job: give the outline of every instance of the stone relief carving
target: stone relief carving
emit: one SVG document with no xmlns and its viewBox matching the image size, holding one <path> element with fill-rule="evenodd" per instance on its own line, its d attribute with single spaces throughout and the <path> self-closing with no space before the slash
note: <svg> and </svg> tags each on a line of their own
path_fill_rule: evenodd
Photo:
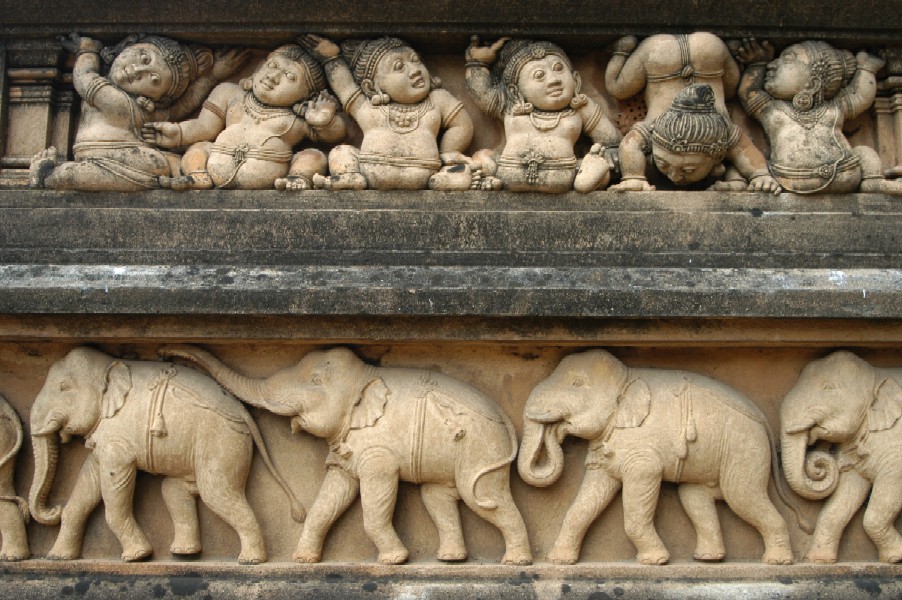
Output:
<svg viewBox="0 0 902 600">
<path fill-rule="evenodd" d="M 781 440 L 783 469 L 791 488 L 802 497 L 811 500 L 827 499 L 820 511 L 806 558 L 814 562 L 836 562 L 842 533 L 855 513 L 871 494 L 864 515 L 864 529 L 878 548 L 880 561 L 902 562 L 902 536 L 894 525 L 902 507 L 902 425 L 902 369 L 875 368 L 850 352 L 837 352 L 806 365 L 795 385 L 786 396 L 781 407 Z"/>
<path fill-rule="evenodd" d="M 193 555 L 202 551 L 196 502 L 197 496 L 238 533 L 241 546 L 238 562 L 250 565 L 267 560 L 260 526 L 243 493 L 255 445 L 260 451 L 265 464 L 291 500 L 293 518 L 303 520 L 303 509 L 271 462 L 257 427 L 245 408 L 210 378 L 194 370 L 169 363 L 120 360 L 90 348 L 76 348 L 52 366 L 31 411 L 31 439 L 34 451 L 35 473 L 28 503 L 35 520 L 44 525 L 60 525 L 60 532 L 47 557 L 55 559 L 79 558 L 87 518 L 100 501 L 104 501 L 106 520 L 122 545 L 122 560 L 133 561 L 150 557 L 153 548 L 135 519 L 132 506 L 137 469 L 166 477 L 162 485 L 163 500 L 173 520 L 174 537 L 170 550 L 174 555 Z M 65 506 L 46 506 L 57 469 L 58 442 L 67 443 L 74 436 L 83 436 L 90 451 Z"/>
<path fill-rule="evenodd" d="M 389 37 L 367 40 L 345 41 L 341 47 L 322 37 L 309 35 L 300 39 L 323 64 L 328 82 L 347 111 L 356 121 L 364 133 L 360 149 L 345 144 L 334 148 L 329 155 L 330 177 L 313 176 L 315 187 L 326 189 L 344 189 L 413 190 L 417 189 L 468 190 L 473 180 L 469 159 L 463 154 L 471 142 L 473 131 L 472 121 L 459 100 L 439 86 L 440 82 L 432 77 L 417 52 L 400 39 Z"/>
<path fill-rule="evenodd" d="M 143 126 L 144 141 L 169 149 L 191 144 L 181 161 L 182 176 L 173 178 L 161 177 L 161 185 L 175 189 L 208 189 L 213 187 L 249 189 L 312 189 L 314 175 L 325 175 L 327 171 L 326 157 L 319 149 L 305 149 L 294 155 L 292 149 L 303 140 L 337 143 L 345 137 L 347 129 L 344 115 L 338 113 L 338 103 L 325 88 L 325 77 L 321 66 L 299 45 L 285 45 L 276 49 L 259 65 L 251 78 L 236 83 L 222 83 L 213 90 L 197 118 L 179 123 L 151 122 Z"/>
<path fill-rule="evenodd" d="M 533 390 L 524 408 L 524 431 L 518 463 L 519 474 L 528 484 L 545 487 L 558 481 L 564 466 L 561 443 L 568 434 L 590 440 L 585 475 L 579 492 L 567 512 L 556 541 L 547 558 L 554 563 L 576 563 L 587 529 L 622 488 L 626 534 L 636 547 L 641 564 L 665 564 L 670 557 L 653 524 L 661 481 L 679 482 L 679 498 L 697 533 L 696 560 L 713 561 L 724 559 L 725 550 L 714 501 L 724 499 L 736 514 L 756 528 L 765 540 L 764 562 L 785 565 L 794 562 L 786 523 L 767 495 L 772 475 L 781 499 L 794 510 L 780 482 L 773 437 L 760 410 L 740 393 L 719 382 L 697 374 L 680 371 L 629 368 L 606 351 L 596 350 L 565 356 L 553 373 Z M 800 527 L 811 529 L 800 520 Z"/>
<path fill-rule="evenodd" d="M 644 91 L 648 112 L 645 120 L 638 123 L 625 135 L 620 145 L 622 181 L 610 189 L 617 191 L 649 191 L 655 188 L 645 179 L 646 157 L 650 155 L 657 169 L 678 186 L 702 181 L 716 170 L 724 159 L 728 159 L 747 182 L 728 176 L 716 189 L 742 189 L 778 193 L 780 186 L 769 174 L 764 157 L 744 132 L 731 121 L 724 101 L 735 94 L 741 71 L 726 46 L 718 37 L 708 33 L 697 32 L 687 35 L 654 35 L 639 43 L 635 36 L 626 36 L 615 43 L 605 74 L 606 89 L 616 98 L 627 99 Z"/>
<path fill-rule="evenodd" d="M 23 433 L 21 422 L 17 414 L 4 397 L 0 396 L 0 543 L 0 561 L 17 561 L 29 558 L 30 552 L 26 529 L 25 527 L 30 518 L 27 502 L 16 493 L 14 483 L 15 460 L 22 445 Z"/>
<path fill-rule="evenodd" d="M 855 55 L 848 51 L 836 49 L 823 41 L 808 41 L 788 46 L 775 61 L 773 47 L 766 41 L 760 43 L 753 39 L 745 39 L 737 51 L 737 58 L 747 65 L 738 91 L 747 113 L 761 122 L 770 143 L 769 169 L 786 190 L 798 193 L 846 193 L 858 190 L 902 195 L 902 182 L 885 180 L 881 160 L 875 149 L 864 146 L 852 147 L 842 131 L 843 123 L 871 107 L 876 95 L 876 72 L 884 65 L 884 60 L 862 51 Z"/>
<path fill-rule="evenodd" d="M 466 53 L 466 83 L 473 97 L 485 113 L 503 120 L 505 143 L 501 152 L 481 151 L 473 158 L 481 164 L 484 175 L 483 188 L 560 193 L 575 190 L 583 193 L 607 187 L 614 164 L 612 152 L 620 141 L 619 132 L 600 106 L 581 91 L 581 80 L 564 51 L 550 42 L 503 38 L 488 46 L 481 46 L 476 35 Z M 587 136 L 595 143 L 580 162 L 575 156 L 574 145 L 582 134 Z"/>
<path fill-rule="evenodd" d="M 461 498 L 472 511 L 501 530 L 506 548 L 502 563 L 528 565 L 532 559 L 526 527 L 509 489 L 510 466 L 517 454 L 517 440 L 512 423 L 493 401 L 466 383 L 432 371 L 408 368 L 381 368 L 368 365 L 345 347 L 307 354 L 299 363 L 263 379 L 249 379 L 230 369 L 209 353 L 194 347 L 171 347 L 162 349 L 163 355 L 183 357 L 204 367 L 221 384 L 249 404 L 290 418 L 293 430 L 306 431 L 329 442 L 328 471 L 309 513 L 293 559 L 302 562 L 320 562 L 324 540 L 331 526 L 360 494 L 365 531 L 378 549 L 378 561 L 385 564 L 404 563 L 409 552 L 391 524 L 400 480 L 420 484 L 423 502 L 439 533 L 438 560 L 457 561 L 468 558 L 457 503 Z"/>
<path fill-rule="evenodd" d="M 242 54 L 230 51 L 213 54 L 210 50 L 185 45 L 165 37 L 146 35 L 129 36 L 114 48 L 104 48 L 98 40 L 73 34 L 62 40 L 63 47 L 77 55 L 73 76 L 74 85 L 82 100 L 81 118 L 73 148 L 75 161 L 63 161 L 55 146 L 48 148 L 34 157 L 30 171 L 30 186 L 51 189 L 101 191 L 140 191 L 159 187 L 161 178 L 178 172 L 178 156 L 162 152 L 143 141 L 141 131 L 146 122 L 185 118 L 196 109 L 218 81 L 227 77 L 240 66 Z M 101 75 L 103 63 L 110 63 L 108 75 Z"/>
</svg>

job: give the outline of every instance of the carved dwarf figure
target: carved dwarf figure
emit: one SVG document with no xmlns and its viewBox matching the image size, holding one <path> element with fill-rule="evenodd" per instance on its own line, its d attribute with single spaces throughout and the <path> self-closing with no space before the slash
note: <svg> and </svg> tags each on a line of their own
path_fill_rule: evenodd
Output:
<svg viewBox="0 0 902 600">
<path fill-rule="evenodd" d="M 131 36 L 115 47 L 103 50 L 100 41 L 73 34 L 62 43 L 66 49 L 77 54 L 73 76 L 74 85 L 82 100 L 81 118 L 73 148 L 75 161 L 64 162 L 55 147 L 51 147 L 36 155 L 31 164 L 30 183 L 32 187 L 96 191 L 140 191 L 159 187 L 159 178 L 169 176 L 178 169 L 178 157 L 151 147 L 142 139 L 141 130 L 145 122 L 182 118 L 193 112 L 218 81 L 229 76 L 244 61 L 244 54 L 230 51 L 215 55 L 208 50 L 189 47 L 167 38 L 156 36 Z M 100 75 L 101 55 L 103 61 L 111 64 L 108 76 Z"/>
<path fill-rule="evenodd" d="M 512 191 L 566 192 L 575 189 L 582 193 L 607 186 L 613 164 L 610 154 L 620 141 L 620 134 L 598 104 L 580 91 L 581 81 L 563 50 L 551 42 L 501 39 L 490 46 L 481 46 L 475 35 L 467 52 L 466 82 L 475 102 L 490 115 L 504 120 L 505 145 L 499 156 L 491 151 L 481 151 L 473 158 L 481 164 L 485 177 L 483 187 L 489 190 L 501 186 Z M 595 143 L 580 163 L 574 154 L 574 145 L 583 133 Z"/>
<path fill-rule="evenodd" d="M 327 79 L 348 113 L 356 120 L 364 135 L 360 149 L 345 144 L 334 148 L 329 155 L 330 177 L 313 176 L 316 188 L 363 190 L 422 189 L 469 190 L 473 179 L 467 156 L 463 155 L 472 138 L 472 123 L 461 102 L 448 92 L 438 87 L 439 82 L 431 76 L 417 53 L 400 39 L 388 37 L 371 40 L 345 42 L 341 47 L 322 37 L 309 35 L 301 40 L 324 65 Z"/>
<path fill-rule="evenodd" d="M 807 41 L 787 47 L 777 60 L 773 60 L 774 50 L 768 42 L 760 43 L 753 39 L 745 39 L 737 52 L 739 60 L 748 65 L 741 81 L 739 95 L 748 113 L 761 122 L 770 143 L 770 170 L 784 188 L 795 193 L 849 193 L 857 190 L 902 195 L 902 182 L 884 180 L 880 157 L 874 149 L 864 146 L 852 147 L 842 132 L 843 121 L 858 115 L 871 106 L 876 94 L 876 73 L 885 61 L 861 51 L 855 57 L 848 51 L 836 49 L 822 41 Z"/>
<path fill-rule="evenodd" d="M 337 114 L 338 103 L 325 89 L 325 79 L 321 66 L 299 45 L 285 45 L 272 52 L 259 66 L 251 78 L 243 80 L 240 84 L 222 83 L 211 92 L 197 118 L 179 123 L 149 123 L 144 126 L 144 140 L 169 149 L 191 144 L 181 162 L 182 177 L 161 179 L 161 185 L 179 190 L 221 188 L 258 189 L 272 188 L 311 189 L 313 174 L 326 174 L 326 156 L 318 149 L 304 149 L 292 158 L 292 148 L 304 139 L 334 143 L 344 138 L 347 127 L 343 115 Z"/>
<path fill-rule="evenodd" d="M 650 191 L 655 189 L 645 178 L 646 158 L 650 154 L 656 167 L 676 185 L 687 185 L 701 181 L 717 170 L 725 158 L 730 160 L 738 172 L 749 181 L 729 181 L 717 184 L 715 189 L 742 189 L 779 193 L 780 187 L 768 172 L 765 159 L 746 134 L 730 121 L 724 100 L 733 96 L 740 76 L 739 69 L 725 44 L 713 34 L 699 32 L 687 35 L 657 35 L 647 38 L 640 45 L 634 36 L 626 36 L 615 43 L 612 57 L 606 69 L 605 80 L 608 91 L 617 99 L 627 99 L 643 91 L 648 108 L 646 119 L 636 125 L 624 137 L 620 145 L 622 181 L 610 189 L 617 191 Z"/>
</svg>

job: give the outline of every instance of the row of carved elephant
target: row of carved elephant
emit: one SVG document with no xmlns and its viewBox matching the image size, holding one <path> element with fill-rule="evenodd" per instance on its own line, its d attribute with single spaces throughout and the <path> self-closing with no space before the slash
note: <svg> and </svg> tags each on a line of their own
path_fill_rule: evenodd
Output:
<svg viewBox="0 0 902 600">
<path fill-rule="evenodd" d="M 606 93 L 621 101 L 641 96 L 645 106 L 643 118 L 626 132 L 616 126 L 600 90 L 588 91 L 563 48 L 548 41 L 503 38 L 484 46 L 475 35 L 465 53 L 465 83 L 476 106 L 503 125 L 503 143 L 468 155 L 475 127 L 463 103 L 431 76 L 416 50 L 393 36 L 336 43 L 311 33 L 274 50 L 240 84 L 229 81 L 249 57 L 248 50 L 210 50 L 158 36 L 131 36 L 115 47 L 75 34 L 61 41 L 76 57 L 72 81 L 83 102 L 71 162 L 52 146 L 33 158 L 30 175 L 32 187 L 103 191 L 230 188 L 311 190 L 500 190 L 553 193 L 596 190 L 651 191 L 655 180 L 678 186 L 701 184 L 724 190 L 813 193 L 877 192 L 902 195 L 902 182 L 885 179 L 880 156 L 870 145 L 851 146 L 842 125 L 871 107 L 877 93 L 876 76 L 885 60 L 862 51 L 856 55 L 816 40 L 788 45 L 776 60 L 773 46 L 750 38 L 726 43 L 708 32 L 620 38 L 611 48 L 604 79 Z M 744 129 L 732 121 L 726 102 L 737 95 L 748 115 L 760 122 L 769 144 L 767 159 Z M 363 135 L 359 147 L 344 144 L 355 124 Z M 592 144 L 588 152 L 577 151 L 580 138 Z M 328 158 L 315 144 L 330 146 Z"/>
<path fill-rule="evenodd" d="M 244 491 L 255 447 L 290 501 L 292 519 L 304 521 L 305 511 L 271 461 L 258 428 L 242 402 L 290 419 L 292 432 L 306 432 L 329 442 L 326 476 L 309 510 L 293 559 L 318 563 L 329 528 L 359 495 L 365 532 L 376 546 L 380 563 L 406 562 L 408 552 L 392 525 L 399 480 L 420 485 L 423 503 L 439 532 L 438 560 L 456 561 L 468 558 L 457 501 L 501 530 L 505 542 L 504 564 L 528 564 L 533 560 L 528 531 L 509 489 L 512 462 L 525 482 L 534 486 L 553 486 L 565 469 L 561 444 L 567 435 L 589 440 L 583 484 L 566 513 L 548 561 L 566 564 L 577 562 L 587 528 L 622 490 L 625 529 L 641 563 L 665 564 L 670 557 L 653 524 L 662 480 L 678 484 L 678 496 L 697 534 L 696 560 L 721 561 L 726 553 L 714 502 L 721 500 L 763 536 L 765 562 L 783 565 L 794 561 L 787 524 L 767 495 L 770 483 L 812 539 L 805 558 L 815 562 L 835 562 L 843 530 L 870 493 L 863 524 L 884 562 L 902 561 L 902 537 L 893 525 L 902 505 L 902 369 L 875 368 L 850 352 L 836 352 L 807 365 L 780 408 L 782 472 L 793 491 L 809 500 L 826 499 L 813 529 L 794 506 L 781 479 L 776 439 L 761 411 L 745 395 L 709 377 L 685 371 L 629 367 L 602 349 L 568 355 L 530 394 L 523 411 L 523 435 L 519 444 L 511 419 L 489 397 L 468 384 L 432 370 L 371 366 L 345 347 L 307 353 L 297 364 L 261 379 L 245 377 L 197 346 L 168 346 L 159 354 L 200 365 L 210 376 L 176 362 L 122 360 L 90 348 L 76 348 L 52 366 L 29 414 L 36 470 L 27 505 L 12 489 L 14 458 L 22 443 L 22 429 L 14 410 L 0 402 L 2 457 L 0 461 L 0 532 L 5 560 L 29 557 L 24 525 L 30 513 L 39 524 L 61 526 L 48 558 L 78 559 L 88 518 L 102 500 L 109 525 L 121 543 L 123 560 L 146 559 L 154 550 L 135 519 L 132 508 L 137 470 L 164 476 L 161 495 L 175 525 L 170 553 L 189 556 L 201 552 L 196 496 L 233 528 L 240 538 L 240 563 L 257 563 L 267 560 L 261 529 Z M 46 505 L 58 467 L 59 445 L 80 435 L 90 451 L 64 507 Z"/>
</svg>

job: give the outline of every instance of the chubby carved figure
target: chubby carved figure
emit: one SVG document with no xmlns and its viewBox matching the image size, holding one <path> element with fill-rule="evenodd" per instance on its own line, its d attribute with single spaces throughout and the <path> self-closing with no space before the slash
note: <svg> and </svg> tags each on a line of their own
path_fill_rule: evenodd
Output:
<svg viewBox="0 0 902 600">
<path fill-rule="evenodd" d="M 848 51 L 835 49 L 823 41 L 808 41 L 788 46 L 775 61 L 774 50 L 768 42 L 760 43 L 753 39 L 745 39 L 737 52 L 738 58 L 747 65 L 738 92 L 748 113 L 761 122 L 770 143 L 770 171 L 785 189 L 797 193 L 817 193 L 882 192 L 902 196 L 902 182 L 884 180 L 880 157 L 874 149 L 864 146 L 851 147 L 842 130 L 845 120 L 855 117 L 870 107 L 876 95 L 876 72 L 884 63 L 883 59 L 861 52 L 854 56 Z"/>
<path fill-rule="evenodd" d="M 587 192 L 607 186 L 613 164 L 611 153 L 620 141 L 619 132 L 597 103 L 581 92 L 581 80 L 563 50 L 551 42 L 502 39 L 489 46 L 481 46 L 475 35 L 466 54 L 467 62 L 466 79 L 469 90 L 479 106 L 490 115 L 504 120 L 505 145 L 498 156 L 492 151 L 481 151 L 473 158 L 481 163 L 485 178 L 481 185 L 489 190 L 501 186 L 512 191 L 534 191 L 558 193 L 573 190 Z M 579 163 L 574 152 L 574 145 L 582 134 L 588 136 L 594 143 L 588 154 Z"/>
<path fill-rule="evenodd" d="M 160 187 L 160 178 L 169 176 L 178 169 L 178 157 L 152 147 L 142 139 L 142 128 L 146 122 L 184 118 L 196 109 L 218 80 L 228 77 L 244 60 L 242 54 L 228 51 L 215 55 L 208 50 L 189 47 L 164 37 L 144 35 L 131 36 L 114 48 L 104 49 L 99 41 L 73 34 L 62 43 L 66 49 L 77 54 L 73 75 L 74 86 L 82 99 L 81 118 L 73 148 L 75 161 L 65 163 L 56 148 L 50 147 L 34 157 L 30 172 L 30 186 L 54 189 L 100 191 L 140 191 Z M 107 77 L 100 74 L 101 62 L 111 63 Z"/>
<path fill-rule="evenodd" d="M 836 562 L 841 534 L 855 513 L 871 494 L 864 515 L 864 529 L 878 547 L 880 561 L 902 562 L 902 537 L 894 525 L 902 505 L 902 369 L 875 368 L 852 353 L 843 351 L 812 362 L 804 368 L 797 382 L 784 399 L 780 412 L 782 461 L 786 478 L 794 492 L 809 500 L 827 499 L 820 512 L 806 558 L 814 562 Z"/>
<path fill-rule="evenodd" d="M 552 374 L 532 391 L 524 410 L 524 431 L 518 463 L 519 474 L 528 484 L 545 487 L 557 481 L 564 467 L 561 441 L 569 434 L 590 440 L 585 473 L 581 488 L 566 514 L 558 537 L 547 558 L 555 563 L 576 563 L 586 530 L 622 488 L 626 534 L 637 548 L 639 561 L 646 564 L 666 564 L 670 556 L 652 523 L 662 480 L 679 483 L 679 498 L 697 533 L 696 560 L 721 560 L 725 551 L 714 502 L 720 498 L 761 533 L 765 544 L 764 562 L 787 565 L 793 561 L 787 525 L 768 497 L 768 485 L 772 471 L 782 500 L 786 496 L 779 482 L 772 438 L 762 413 L 743 395 L 721 383 L 701 375 L 680 371 L 629 368 L 605 351 L 595 350 L 566 356 Z"/>
<path fill-rule="evenodd" d="M 265 189 L 269 188 L 312 189 L 312 176 L 326 173 L 326 157 L 320 150 L 305 149 L 292 158 L 292 148 L 304 139 L 334 143 L 342 140 L 347 132 L 343 114 L 336 114 L 338 103 L 325 89 L 325 78 L 321 67 L 301 46 L 285 45 L 274 50 L 258 67 L 252 77 L 238 84 L 222 83 L 213 90 L 197 118 L 179 123 L 147 123 L 143 130 L 145 141 L 169 148 L 191 144 L 181 162 L 182 177 L 161 179 L 161 184 L 176 189 L 238 188 L 243 189 Z"/>
<path fill-rule="evenodd" d="M 341 47 L 322 37 L 308 35 L 301 40 L 324 65 L 327 79 L 349 114 L 356 120 L 364 135 L 360 150 L 344 144 L 335 148 L 329 154 L 330 177 L 313 176 L 315 187 L 327 189 L 343 189 L 414 190 L 418 189 L 465 190 L 470 188 L 473 178 L 468 158 L 462 154 L 472 140 L 473 125 L 461 102 L 438 85 L 414 50 L 401 40 L 392 37 L 346 42 Z"/>
<path fill-rule="evenodd" d="M 197 554 L 202 550 L 195 497 L 199 497 L 237 532 L 241 546 L 239 562 L 251 565 L 267 560 L 261 529 L 244 493 L 255 444 L 260 449 L 264 462 L 292 502 L 292 515 L 300 521 L 304 511 L 270 461 L 258 429 L 244 406 L 203 373 L 169 363 L 120 360 L 90 348 L 76 348 L 52 366 L 31 411 L 31 433 L 35 459 L 35 473 L 29 499 L 32 514 L 39 523 L 60 526 L 60 532 L 48 558 L 71 559 L 80 557 L 86 519 L 102 499 L 107 522 L 123 546 L 123 561 L 143 560 L 153 552 L 149 542 L 134 517 L 132 506 L 137 470 L 166 476 L 162 486 L 163 499 L 174 521 L 174 538 L 170 550 L 174 554 Z M 91 453 L 84 463 L 65 507 L 46 505 L 57 467 L 58 439 L 65 443 L 73 436 L 83 436 Z"/>
<path fill-rule="evenodd" d="M 303 533 L 293 557 L 299 562 L 319 562 L 324 539 L 330 527 L 360 494 L 365 531 L 377 547 L 379 562 L 392 565 L 406 561 L 409 553 L 391 525 L 399 481 L 420 483 L 423 502 L 439 532 L 438 560 L 457 561 L 467 557 L 457 504 L 461 498 L 474 512 L 500 529 L 507 549 L 501 561 L 510 564 L 530 564 L 531 553 L 525 524 L 511 496 L 509 485 L 510 467 L 518 449 L 512 422 L 492 401 L 469 385 L 441 374 L 421 369 L 371 367 L 346 348 L 309 353 L 297 364 L 260 380 L 247 379 L 231 370 L 207 352 L 191 347 L 165 348 L 166 355 L 185 357 L 205 367 L 214 378 L 244 401 L 291 419 L 292 428 L 329 440 L 328 472 L 307 517 Z"/>
<path fill-rule="evenodd" d="M 23 432 L 21 422 L 17 414 L 4 398 L 0 395 L 0 537 L 2 537 L 2 549 L 0 549 L 0 561 L 17 561 L 27 559 L 30 555 L 28 540 L 25 526 L 28 522 L 30 516 L 27 503 L 24 499 L 16 494 L 14 483 L 15 461 L 23 441 Z"/>
<path fill-rule="evenodd" d="M 660 34 L 647 38 L 640 44 L 635 36 L 623 37 L 615 43 L 612 57 L 606 68 L 605 79 L 607 90 L 616 98 L 627 99 L 643 91 L 648 108 L 646 119 L 633 127 L 620 144 L 622 181 L 610 189 L 617 191 L 648 191 L 656 189 L 645 178 L 646 156 L 650 155 L 657 169 L 678 186 L 703 181 L 727 158 L 747 182 L 728 176 L 728 181 L 716 183 L 716 188 L 779 193 L 780 187 L 768 172 L 765 159 L 746 134 L 730 121 L 725 102 L 735 94 L 741 72 L 726 45 L 711 33 L 698 32 L 687 35 Z"/>
</svg>

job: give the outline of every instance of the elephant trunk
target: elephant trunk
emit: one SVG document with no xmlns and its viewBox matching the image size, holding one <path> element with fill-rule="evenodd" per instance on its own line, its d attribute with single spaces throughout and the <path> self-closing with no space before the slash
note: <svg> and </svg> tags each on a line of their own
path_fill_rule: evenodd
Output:
<svg viewBox="0 0 902 600">
<path fill-rule="evenodd" d="M 783 470 L 787 481 L 793 491 L 803 498 L 810 500 L 821 500 L 831 495 L 836 488 L 839 480 L 839 471 L 836 459 L 830 453 L 820 450 L 807 451 L 808 431 L 788 433 L 784 430 L 781 434 L 781 450 Z"/>
<path fill-rule="evenodd" d="M 44 525 L 57 525 L 60 521 L 62 507 L 58 506 L 47 508 L 46 502 L 54 481 L 58 456 L 58 444 L 55 433 L 32 436 L 32 442 L 35 460 L 35 471 L 32 485 L 29 496 L 29 508 L 36 521 Z"/>
<path fill-rule="evenodd" d="M 526 418 L 524 422 L 524 430 L 518 460 L 518 470 L 522 479 L 531 486 L 544 487 L 551 485 L 557 481 L 562 473 L 564 465 L 563 452 L 557 434 L 557 425 L 536 422 Z"/>
</svg>

